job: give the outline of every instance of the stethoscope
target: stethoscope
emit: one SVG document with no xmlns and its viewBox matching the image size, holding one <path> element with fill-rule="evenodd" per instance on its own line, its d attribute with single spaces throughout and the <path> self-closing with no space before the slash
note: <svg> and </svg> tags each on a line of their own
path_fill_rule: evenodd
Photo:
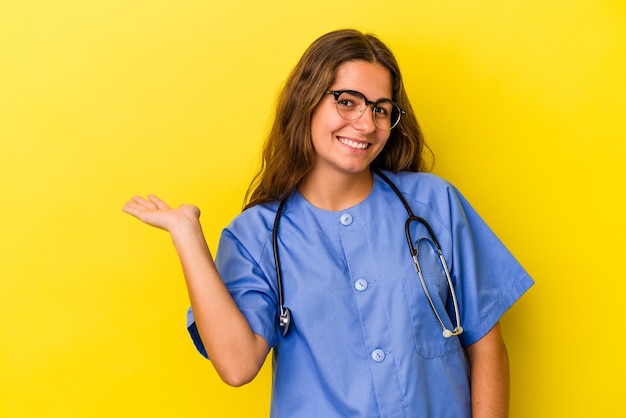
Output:
<svg viewBox="0 0 626 418">
<path fill-rule="evenodd" d="M 377 169 L 373 169 L 374 173 L 381 177 L 392 189 L 402 202 L 408 214 L 408 218 L 405 224 L 405 234 L 415 269 L 429 304 L 442 330 L 443 337 L 447 338 L 460 335 L 463 331 L 460 322 L 460 316 L 457 298 L 447 264 L 440 246 L 430 225 L 425 219 L 414 215 L 408 203 L 394 183 L 385 175 Z M 420 242 L 426 240 L 437 254 L 443 271 L 444 271 L 454 306 L 456 327 L 452 330 L 447 328 L 438 313 L 424 279 L 418 257 L 418 249 Z M 291 310 L 284 305 L 283 287 L 278 247 L 278 227 L 284 205 L 287 199 L 283 199 L 280 203 L 275 217 L 272 235 L 272 241 L 277 281 L 279 315 L 278 322 L 282 335 L 287 336 L 292 320 Z M 410 231 L 410 227 L 413 222 L 421 223 L 429 233 L 430 238 L 426 237 L 420 238 L 414 247 Z"/>
</svg>

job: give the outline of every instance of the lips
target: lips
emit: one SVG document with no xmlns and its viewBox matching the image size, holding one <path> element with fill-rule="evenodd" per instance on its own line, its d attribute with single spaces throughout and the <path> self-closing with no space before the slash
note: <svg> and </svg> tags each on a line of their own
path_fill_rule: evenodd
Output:
<svg viewBox="0 0 626 418">
<path fill-rule="evenodd" d="M 365 142 L 359 142 L 355 141 L 345 138 L 341 137 L 338 137 L 339 142 L 349 147 L 354 149 L 363 150 L 367 149 L 370 145 L 369 143 Z"/>
</svg>

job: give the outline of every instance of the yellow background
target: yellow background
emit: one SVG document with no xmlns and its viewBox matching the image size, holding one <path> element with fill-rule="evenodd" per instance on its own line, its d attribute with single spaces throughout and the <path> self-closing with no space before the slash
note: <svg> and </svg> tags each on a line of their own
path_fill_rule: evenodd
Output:
<svg viewBox="0 0 626 418">
<path fill-rule="evenodd" d="M 455 182 L 538 282 L 502 320 L 512 363 L 511 417 L 625 417 L 626 340 L 623 325 L 626 285 L 624 258 L 626 227 L 626 4 L 621 0 L 352 1 L 320 0 L 313 2 L 114 0 L 77 1 L 1 0 L 0 9 L 0 417 L 265 417 L 269 407 L 270 367 L 265 367 L 254 383 L 239 389 L 226 387 L 193 348 L 185 330 L 186 292 L 178 263 L 167 234 L 140 224 L 119 210 L 132 194 L 156 193 L 172 203 L 193 202 L 202 207 L 205 234 L 214 249 L 221 229 L 239 212 L 245 190 L 258 165 L 259 151 L 277 90 L 306 47 L 320 34 L 345 26 L 376 32 L 397 54 L 413 104 L 437 158 L 436 173 Z"/>
</svg>

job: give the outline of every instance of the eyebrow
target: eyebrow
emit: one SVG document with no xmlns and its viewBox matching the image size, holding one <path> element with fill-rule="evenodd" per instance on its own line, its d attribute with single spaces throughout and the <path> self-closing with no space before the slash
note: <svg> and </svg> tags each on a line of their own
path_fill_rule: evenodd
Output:
<svg viewBox="0 0 626 418">
<path fill-rule="evenodd" d="M 393 103 L 393 99 L 385 97 L 382 97 L 372 101 L 364 94 L 358 90 L 353 89 L 349 88 L 338 88 L 334 89 L 329 87 L 328 91 L 335 91 L 352 92 L 357 93 L 361 95 L 367 100 L 371 102 L 375 103 L 383 101 L 392 101 Z"/>
</svg>

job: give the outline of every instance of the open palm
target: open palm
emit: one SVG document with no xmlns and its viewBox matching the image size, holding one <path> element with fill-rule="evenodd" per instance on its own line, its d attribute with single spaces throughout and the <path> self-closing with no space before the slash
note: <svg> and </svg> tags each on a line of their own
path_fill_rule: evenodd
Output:
<svg viewBox="0 0 626 418">
<path fill-rule="evenodd" d="M 198 207 L 194 205 L 186 204 L 181 205 L 177 208 L 172 208 L 164 201 L 154 195 L 148 195 L 146 198 L 135 196 L 125 204 L 122 210 L 149 225 L 171 232 L 174 227 L 181 221 L 188 221 L 197 222 L 200 215 L 200 211 Z"/>
</svg>

